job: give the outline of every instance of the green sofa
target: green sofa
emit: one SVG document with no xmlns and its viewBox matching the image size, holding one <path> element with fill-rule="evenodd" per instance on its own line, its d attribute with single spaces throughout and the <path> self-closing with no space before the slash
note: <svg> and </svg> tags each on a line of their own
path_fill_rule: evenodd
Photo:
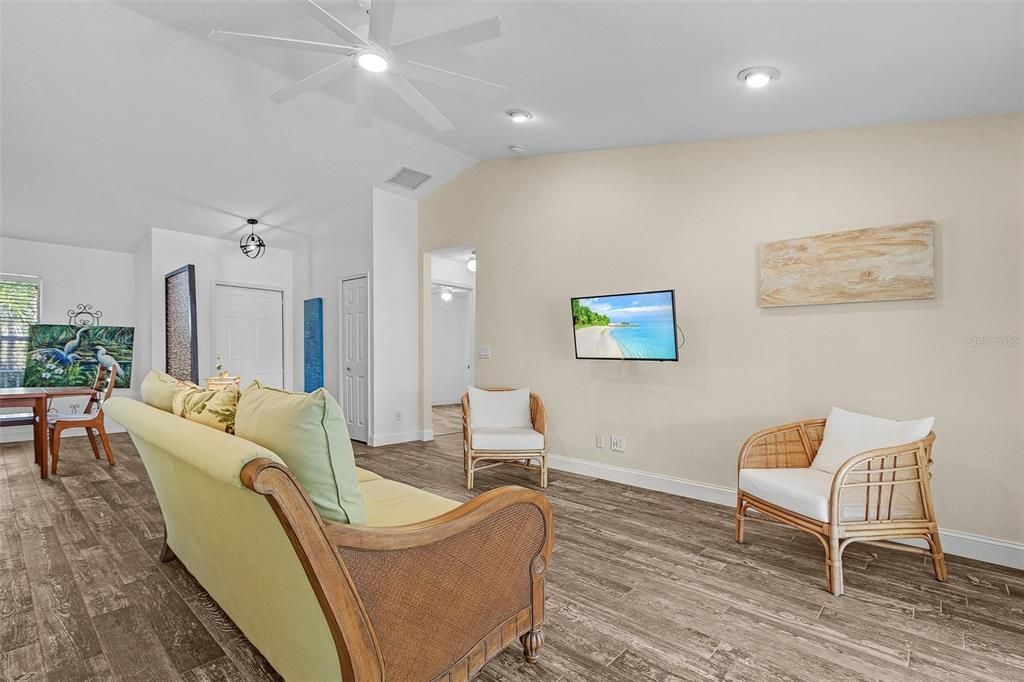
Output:
<svg viewBox="0 0 1024 682">
<path fill-rule="evenodd" d="M 161 506 L 166 532 L 164 559 L 178 558 L 286 680 L 468 680 L 504 648 L 519 638 L 528 660 L 535 661 L 543 641 L 544 581 L 553 541 L 550 507 L 544 495 L 514 486 L 493 490 L 464 505 L 358 469 L 359 486 L 365 500 L 367 523 L 364 527 L 322 521 L 302 487 L 277 455 L 259 445 L 126 398 L 116 396 L 105 403 L 106 414 L 127 429 L 143 460 Z"/>
</svg>

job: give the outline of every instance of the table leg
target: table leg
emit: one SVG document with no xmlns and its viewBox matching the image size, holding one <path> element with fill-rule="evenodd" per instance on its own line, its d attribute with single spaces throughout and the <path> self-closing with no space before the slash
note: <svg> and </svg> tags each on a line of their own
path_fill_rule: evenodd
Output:
<svg viewBox="0 0 1024 682">
<path fill-rule="evenodd" d="M 34 427 L 34 433 L 35 447 L 37 462 L 40 468 L 40 474 L 43 479 L 48 478 L 49 460 L 48 433 L 47 410 L 47 399 L 45 397 L 36 399 L 34 409 L 34 413 L 36 420 Z"/>
</svg>

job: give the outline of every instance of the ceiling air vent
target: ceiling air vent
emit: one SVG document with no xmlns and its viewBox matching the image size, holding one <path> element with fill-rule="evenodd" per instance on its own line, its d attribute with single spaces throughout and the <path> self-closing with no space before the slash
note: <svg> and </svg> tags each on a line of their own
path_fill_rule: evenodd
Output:
<svg viewBox="0 0 1024 682">
<path fill-rule="evenodd" d="M 399 186 L 409 190 L 414 190 L 432 177 L 427 174 L 403 166 L 399 171 L 385 182 Z"/>
</svg>

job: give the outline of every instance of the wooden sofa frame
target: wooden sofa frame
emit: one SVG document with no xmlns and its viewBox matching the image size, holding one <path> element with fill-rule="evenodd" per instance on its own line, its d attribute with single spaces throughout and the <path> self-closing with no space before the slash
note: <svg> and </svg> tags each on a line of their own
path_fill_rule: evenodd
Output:
<svg viewBox="0 0 1024 682">
<path fill-rule="evenodd" d="M 510 486 L 489 491 L 447 513 L 421 523 L 391 528 L 370 528 L 323 522 L 301 485 L 287 468 L 264 457 L 248 462 L 239 475 L 244 486 L 267 498 L 295 549 L 324 614 L 336 646 L 342 679 L 346 682 L 429 679 L 450 682 L 472 678 L 491 659 L 518 638 L 527 661 L 535 663 L 543 645 L 544 585 L 553 545 L 552 511 L 546 498 L 536 491 Z M 175 554 L 165 543 L 161 560 L 171 560 Z M 414 599 L 396 597 L 413 593 Z"/>
<path fill-rule="evenodd" d="M 845 462 L 834 475 L 829 500 L 829 523 L 812 519 L 748 494 L 738 488 L 736 515 L 736 543 L 744 543 L 744 521 L 749 520 L 773 522 L 810 533 L 823 545 L 825 556 L 827 589 L 835 595 L 843 594 L 842 554 L 849 544 L 857 541 L 930 557 L 937 580 L 946 581 L 947 575 L 930 488 L 932 447 L 936 435 L 932 432 L 922 440 L 899 446 L 868 451 L 854 456 Z M 811 419 L 765 429 L 751 436 L 741 447 L 737 469 L 810 467 L 823 439 L 826 419 Z M 894 491 L 897 486 L 914 489 L 913 501 L 917 514 L 909 517 L 894 507 Z M 851 514 L 850 504 L 844 505 L 843 500 L 854 494 L 863 497 L 863 513 Z M 892 542 L 897 539 L 922 539 L 928 544 L 928 549 Z M 751 509 L 762 516 L 748 516 Z"/>
<path fill-rule="evenodd" d="M 547 439 L 547 415 L 546 408 L 541 398 L 535 393 L 530 393 L 530 411 L 532 428 L 544 437 L 544 447 L 539 450 L 516 451 L 476 449 L 472 447 L 472 425 L 469 393 L 465 392 L 461 398 L 463 435 L 464 439 L 464 467 L 467 478 L 467 489 L 472 490 L 474 486 L 475 473 L 487 469 L 504 465 L 517 467 L 540 473 L 540 488 L 546 488 L 548 484 Z M 494 391 L 510 391 L 515 389 L 507 387 L 492 387 L 481 390 Z M 481 462 L 491 462 L 480 466 Z"/>
</svg>

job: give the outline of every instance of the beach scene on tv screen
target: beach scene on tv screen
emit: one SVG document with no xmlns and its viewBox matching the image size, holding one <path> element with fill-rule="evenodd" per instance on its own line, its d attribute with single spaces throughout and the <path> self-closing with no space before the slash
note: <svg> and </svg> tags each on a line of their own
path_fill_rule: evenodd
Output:
<svg viewBox="0 0 1024 682">
<path fill-rule="evenodd" d="M 671 291 L 571 299 L 577 357 L 603 359 L 676 360 L 676 338 Z"/>
</svg>

